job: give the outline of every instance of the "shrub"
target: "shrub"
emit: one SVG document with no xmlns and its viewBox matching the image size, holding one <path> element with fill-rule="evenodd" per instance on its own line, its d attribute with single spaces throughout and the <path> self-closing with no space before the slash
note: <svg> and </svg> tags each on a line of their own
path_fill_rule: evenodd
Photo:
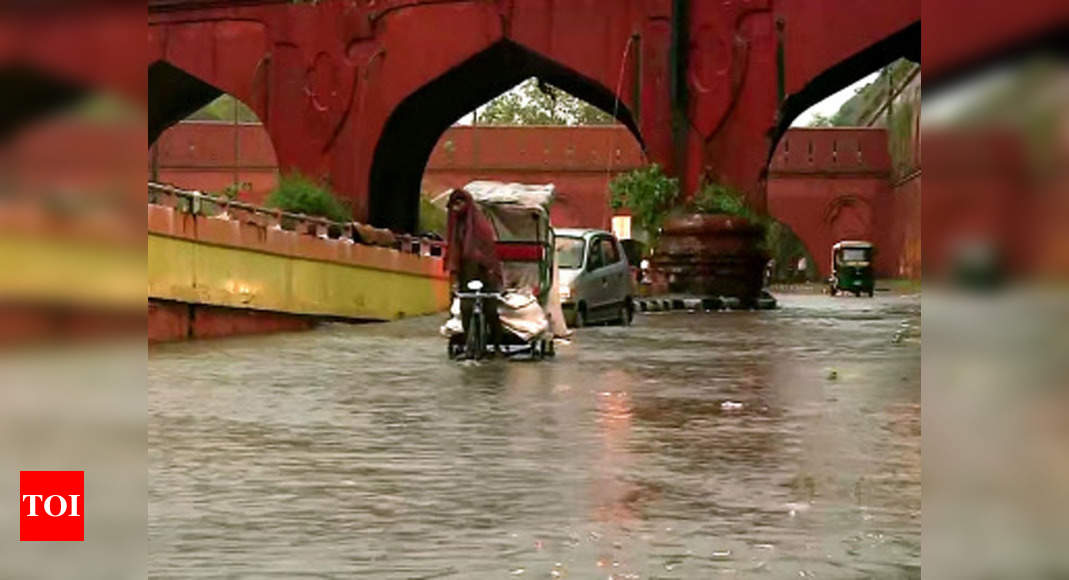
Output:
<svg viewBox="0 0 1069 580">
<path fill-rule="evenodd" d="M 610 182 L 611 204 L 614 209 L 629 208 L 637 227 L 643 230 L 649 235 L 651 240 L 655 238 L 665 218 L 672 210 L 680 192 L 678 179 L 667 177 L 656 163 L 647 167 L 637 169 L 619 175 Z"/>
<path fill-rule="evenodd" d="M 337 199 L 329 187 L 317 183 L 296 171 L 283 175 L 280 179 L 278 187 L 270 193 L 266 201 L 266 206 L 280 209 L 287 212 L 303 214 L 309 216 L 322 217 L 333 221 L 342 222 L 351 221 L 351 209 L 345 204 Z"/>
<path fill-rule="evenodd" d="M 422 234 L 431 233 L 435 233 L 444 238 L 447 224 L 447 214 L 445 210 L 435 205 L 426 197 L 421 195 L 420 202 L 418 233 Z"/>
<path fill-rule="evenodd" d="M 714 183 L 706 183 L 693 199 L 691 203 L 691 210 L 697 213 L 708 214 L 726 214 L 745 218 L 759 225 L 763 225 L 765 219 L 747 205 L 745 197 L 742 193 L 728 186 Z"/>
</svg>

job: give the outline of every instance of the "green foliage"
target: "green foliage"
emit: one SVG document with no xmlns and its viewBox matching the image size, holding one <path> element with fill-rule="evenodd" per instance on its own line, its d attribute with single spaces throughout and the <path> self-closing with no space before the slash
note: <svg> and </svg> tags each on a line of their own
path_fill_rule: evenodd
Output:
<svg viewBox="0 0 1069 580">
<path fill-rule="evenodd" d="M 887 98 L 890 88 L 899 86 L 912 72 L 918 65 L 904 59 L 900 59 L 882 69 L 874 81 L 857 89 L 854 95 L 849 98 L 831 117 L 816 115 L 810 125 L 811 127 L 840 126 L 856 126 L 863 125 L 867 118 L 876 112 Z"/>
<path fill-rule="evenodd" d="M 628 208 L 637 227 L 645 231 L 651 239 L 655 239 L 664 219 L 673 208 L 680 192 L 679 179 L 667 177 L 656 163 L 644 168 L 640 168 L 619 175 L 610 182 L 611 204 L 614 209 Z"/>
<path fill-rule="evenodd" d="M 478 114 L 478 123 L 493 125 L 607 125 L 617 122 L 611 115 L 557 88 L 542 82 L 532 77 L 511 90 L 490 101 Z"/>
<path fill-rule="evenodd" d="M 822 114 L 816 113 L 813 117 L 809 124 L 809 127 L 829 127 L 833 126 L 832 118 Z"/>
<path fill-rule="evenodd" d="M 815 261 L 803 243 L 787 225 L 772 219 L 767 219 L 764 246 L 773 264 L 771 277 L 773 281 L 798 281 L 797 261 L 798 257 L 806 257 L 806 265 L 805 280 L 814 280 L 818 278 Z"/>
<path fill-rule="evenodd" d="M 190 120 L 213 121 L 226 121 L 233 122 L 236 114 L 238 122 L 258 123 L 260 120 L 251 108 L 229 94 L 223 94 L 186 118 Z"/>
<path fill-rule="evenodd" d="M 447 212 L 443 209 L 435 205 L 426 196 L 421 196 L 420 201 L 420 208 L 418 229 L 418 233 L 436 233 L 444 238 L 446 233 L 447 221 Z"/>
<path fill-rule="evenodd" d="M 283 175 L 280 179 L 278 187 L 270 193 L 266 201 L 266 206 L 281 209 L 288 212 L 326 218 L 333 221 L 342 222 L 351 221 L 351 210 L 348 206 L 337 199 L 329 187 L 319 184 L 297 172 L 293 172 Z"/>
<path fill-rule="evenodd" d="M 229 200 L 234 200 L 239 196 L 242 191 L 251 191 L 252 184 L 249 182 L 242 182 L 238 183 L 236 182 L 227 186 L 216 194 L 219 196 L 227 198 Z"/>
<path fill-rule="evenodd" d="M 690 209 L 696 213 L 711 214 L 726 214 L 745 218 L 757 224 L 762 224 L 764 218 L 754 211 L 747 205 L 745 195 L 731 187 L 715 183 L 706 183 L 698 193 L 693 198 Z"/>
<path fill-rule="evenodd" d="M 815 263 L 804 244 L 789 227 L 750 208 L 743 193 L 729 186 L 716 183 L 706 183 L 685 207 L 686 211 L 704 214 L 725 214 L 744 218 L 764 230 L 763 248 L 775 262 L 774 278 L 793 280 L 797 274 L 795 269 L 798 257 L 807 257 L 807 279 L 817 279 Z M 650 235 L 651 245 L 655 244 L 657 233 L 663 221 L 675 208 L 680 193 L 678 180 L 665 176 L 658 165 L 650 166 L 619 175 L 610 183 L 611 203 L 614 209 L 629 208 L 636 224 Z"/>
<path fill-rule="evenodd" d="M 888 123 L 889 145 L 889 151 L 893 164 L 894 174 L 899 177 L 906 175 L 913 169 L 915 162 L 913 157 L 914 119 L 914 104 L 910 102 L 900 102 L 894 108 Z"/>
</svg>

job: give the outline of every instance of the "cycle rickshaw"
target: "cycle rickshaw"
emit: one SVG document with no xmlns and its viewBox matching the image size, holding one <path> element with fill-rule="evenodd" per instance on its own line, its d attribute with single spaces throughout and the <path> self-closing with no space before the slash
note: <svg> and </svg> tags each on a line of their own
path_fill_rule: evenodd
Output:
<svg viewBox="0 0 1069 580">
<path fill-rule="evenodd" d="M 537 359 L 555 355 L 554 338 L 566 336 L 567 332 L 560 304 L 554 240 L 548 209 L 553 197 L 553 186 L 477 181 L 451 193 L 447 260 L 454 274 L 454 296 L 449 319 L 440 331 L 448 340 L 447 352 L 450 358 L 478 359 L 499 354 L 506 356 L 525 353 Z M 468 232 L 454 231 L 465 227 L 481 231 L 479 235 L 493 240 L 479 240 Z M 483 266 L 473 267 L 466 261 L 479 260 Z M 462 216 L 456 215 L 459 211 L 480 213 Z M 454 199 L 463 202 L 454 206 Z M 481 247 L 456 247 L 464 245 Z"/>
</svg>

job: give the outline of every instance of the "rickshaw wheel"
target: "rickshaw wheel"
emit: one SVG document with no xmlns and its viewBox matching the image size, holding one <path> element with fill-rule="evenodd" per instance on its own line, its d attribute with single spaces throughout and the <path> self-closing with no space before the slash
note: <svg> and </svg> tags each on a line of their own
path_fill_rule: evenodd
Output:
<svg viewBox="0 0 1069 580">
<path fill-rule="evenodd" d="M 547 357 L 555 357 L 555 346 L 552 338 L 546 341 L 546 347 L 543 349 Z"/>
<path fill-rule="evenodd" d="M 486 345 L 483 325 L 473 320 L 472 328 L 467 334 L 467 338 L 465 346 L 465 351 L 466 357 L 470 359 L 481 360 L 485 356 Z"/>
</svg>

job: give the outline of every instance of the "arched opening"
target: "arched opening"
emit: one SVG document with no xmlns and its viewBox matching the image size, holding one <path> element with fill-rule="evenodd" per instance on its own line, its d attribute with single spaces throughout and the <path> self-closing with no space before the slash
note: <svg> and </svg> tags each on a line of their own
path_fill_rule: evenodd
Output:
<svg viewBox="0 0 1069 580">
<path fill-rule="evenodd" d="M 236 97 L 182 73 L 190 79 L 185 81 L 190 90 L 186 95 L 196 94 L 181 105 L 162 99 L 160 110 L 170 110 L 166 122 L 156 126 L 160 133 L 150 142 L 149 159 L 150 180 L 255 204 L 262 205 L 279 184 L 279 174 L 276 154 L 269 134 L 254 111 Z M 201 105 L 177 119 L 170 118 L 199 101 Z"/>
<path fill-rule="evenodd" d="M 789 284 L 815 281 L 820 278 L 818 263 L 804 240 L 800 238 L 788 224 L 771 218 L 767 224 L 765 242 L 770 261 L 768 265 L 769 271 L 768 282 L 772 284 Z"/>
<path fill-rule="evenodd" d="M 870 74 L 880 70 L 899 59 L 905 59 L 919 64 L 921 47 L 921 22 L 917 21 L 894 34 L 874 44 L 828 69 L 813 79 L 800 91 L 787 97 L 780 108 L 779 121 L 772 139 L 772 146 L 769 152 L 770 158 L 779 141 L 798 116 L 820 102 Z"/>
<path fill-rule="evenodd" d="M 150 65 L 148 72 L 148 142 L 151 146 L 166 129 L 197 111 L 220 96 L 224 91 L 164 61 L 158 61 Z"/>
<path fill-rule="evenodd" d="M 423 173 L 431 154 L 443 133 L 460 118 L 531 77 L 535 77 L 615 116 L 641 144 L 641 137 L 632 114 L 623 103 L 618 102 L 612 91 L 570 69 L 508 41 L 502 41 L 429 83 L 405 99 L 390 116 L 375 150 L 369 180 L 369 220 L 372 225 L 409 233 L 417 229 Z"/>
<path fill-rule="evenodd" d="M 0 119 L 0 140 L 5 140 L 23 127 L 34 124 L 41 117 L 74 104 L 92 92 L 85 87 L 64 77 L 49 74 L 36 68 L 15 65 L 0 68 L 0 86 L 5 87 L 5 109 Z"/>
</svg>

